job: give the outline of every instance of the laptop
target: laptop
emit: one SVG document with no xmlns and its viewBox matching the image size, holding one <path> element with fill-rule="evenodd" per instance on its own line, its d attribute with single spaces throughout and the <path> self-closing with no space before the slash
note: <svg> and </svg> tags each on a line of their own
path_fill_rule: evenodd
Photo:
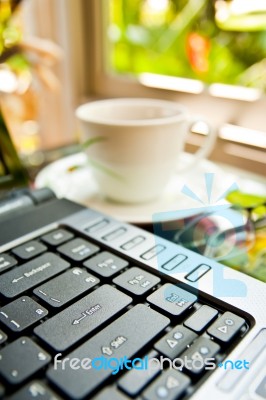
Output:
<svg viewBox="0 0 266 400">
<path fill-rule="evenodd" d="M 34 190 L 22 189 L 5 193 L 0 203 L 0 398 L 12 400 L 47 400 L 66 399 L 123 400 L 129 399 L 158 400 L 192 399 L 201 400 L 208 398 L 235 400 L 266 400 L 266 292 L 264 283 L 144 230 L 65 199 L 57 199 L 49 189 Z M 19 182 L 25 185 L 26 177 L 13 147 L 2 119 L 0 145 L 0 181 L 5 188 L 15 187 Z M 10 167 L 10 161 L 16 162 L 16 169 Z"/>
</svg>

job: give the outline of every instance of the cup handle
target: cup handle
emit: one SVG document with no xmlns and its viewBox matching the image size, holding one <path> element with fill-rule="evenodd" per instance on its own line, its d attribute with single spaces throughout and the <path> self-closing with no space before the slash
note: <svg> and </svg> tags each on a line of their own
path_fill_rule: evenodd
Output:
<svg viewBox="0 0 266 400">
<path fill-rule="evenodd" d="M 191 117 L 189 123 L 189 127 L 187 131 L 188 132 L 190 132 L 194 124 L 197 123 L 201 122 L 205 124 L 208 129 L 207 135 L 204 142 L 203 146 L 198 149 L 193 155 L 193 158 L 189 164 L 183 167 L 177 168 L 177 172 L 186 172 L 188 171 L 196 165 L 198 161 L 202 159 L 207 157 L 210 154 L 214 147 L 216 141 L 217 135 L 217 130 L 213 128 L 210 124 L 200 117 Z"/>
</svg>

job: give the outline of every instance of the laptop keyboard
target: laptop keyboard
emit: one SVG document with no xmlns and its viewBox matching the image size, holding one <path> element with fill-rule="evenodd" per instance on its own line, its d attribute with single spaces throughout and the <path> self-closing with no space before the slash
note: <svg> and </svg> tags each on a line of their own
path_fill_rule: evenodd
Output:
<svg viewBox="0 0 266 400">
<path fill-rule="evenodd" d="M 123 400 L 127 399 L 160 400 L 188 399 L 213 371 L 204 367 L 209 358 L 213 358 L 217 367 L 239 342 L 249 329 L 249 323 L 241 316 L 197 296 L 183 285 L 174 284 L 167 280 L 167 276 L 148 272 L 137 261 L 133 263 L 119 253 L 114 254 L 100 244 L 88 240 L 63 227 L 15 248 L 0 257 L 0 398 L 16 400 L 33 399 L 51 400 L 64 399 Z M 128 370 L 122 362 L 114 375 L 112 368 L 76 368 L 75 360 L 91 361 L 102 356 L 108 361 L 113 357 L 120 360 L 139 358 L 139 366 L 145 362 L 146 369 L 135 368 Z M 155 246 L 141 256 L 146 260 L 163 250 Z M 143 236 L 138 236 L 124 245 L 130 249 L 143 241 Z M 167 358 L 162 368 L 153 359 Z M 178 362 L 178 368 L 170 368 L 169 362 Z M 61 369 L 54 366 L 56 356 L 60 362 Z M 193 363 L 196 359 L 201 360 L 200 367 Z M 124 235 L 118 229 L 113 235 Z"/>
</svg>

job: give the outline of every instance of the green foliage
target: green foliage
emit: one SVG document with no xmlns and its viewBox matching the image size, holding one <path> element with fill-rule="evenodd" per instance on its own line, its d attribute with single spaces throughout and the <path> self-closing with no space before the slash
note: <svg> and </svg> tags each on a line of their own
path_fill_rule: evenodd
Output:
<svg viewBox="0 0 266 400">
<path fill-rule="evenodd" d="M 258 16 L 258 25 L 251 29 L 249 25 L 245 26 L 245 20 L 241 18 L 239 22 L 239 27 L 234 26 L 234 30 L 230 30 L 217 24 L 215 17 L 215 1 L 199 0 L 109 0 L 109 25 L 108 32 L 111 45 L 110 63 L 112 70 L 121 74 L 137 75 L 144 72 L 148 72 L 199 79 L 207 83 L 219 82 L 229 84 L 239 84 L 250 86 L 259 87 L 266 90 L 266 74 L 265 70 L 266 50 L 266 25 L 260 22 L 263 15 Z M 196 34 L 201 43 L 193 48 L 191 34 Z"/>
</svg>

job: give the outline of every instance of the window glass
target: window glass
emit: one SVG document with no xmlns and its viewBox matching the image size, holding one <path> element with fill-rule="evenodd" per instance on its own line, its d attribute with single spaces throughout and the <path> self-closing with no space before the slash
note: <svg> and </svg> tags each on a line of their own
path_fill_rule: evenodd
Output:
<svg viewBox="0 0 266 400">
<path fill-rule="evenodd" d="M 266 2 L 259 0 L 218 0 L 214 1 L 206 0 L 109 0 L 108 23 L 108 37 L 111 44 L 108 48 L 108 54 L 109 70 L 121 74 L 130 74 L 137 75 L 145 72 L 196 79 L 200 80 L 208 84 L 215 83 L 233 84 L 266 90 Z"/>
</svg>

